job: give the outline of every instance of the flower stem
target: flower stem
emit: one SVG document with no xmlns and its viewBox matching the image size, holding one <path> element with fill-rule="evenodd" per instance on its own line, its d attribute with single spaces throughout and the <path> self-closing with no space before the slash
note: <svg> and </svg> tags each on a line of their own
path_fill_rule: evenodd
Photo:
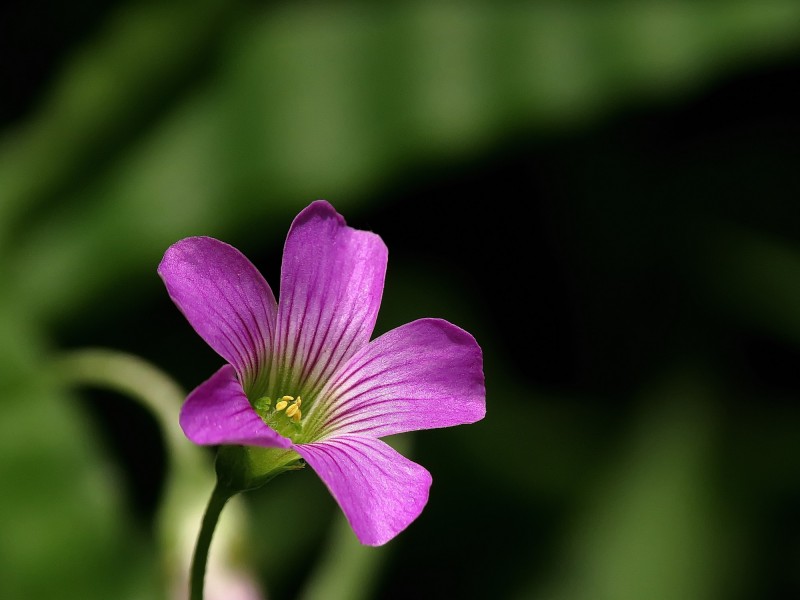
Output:
<svg viewBox="0 0 800 600">
<path fill-rule="evenodd" d="M 109 349 L 99 348 L 85 348 L 71 351 L 63 355 L 55 365 L 56 371 L 63 381 L 70 385 L 87 385 L 112 390 L 138 401 L 156 419 L 168 449 L 170 461 L 174 461 L 174 472 L 191 471 L 195 473 L 206 470 L 206 455 L 191 444 L 187 444 L 183 433 L 175 425 L 178 421 L 179 409 L 187 395 L 170 377 L 153 365 L 137 356 Z"/>
<path fill-rule="evenodd" d="M 192 560 L 190 586 L 190 600 L 203 600 L 204 580 L 210 545 L 221 512 L 226 503 L 234 494 L 226 487 L 217 483 L 212 494 L 203 519 Z"/>
</svg>

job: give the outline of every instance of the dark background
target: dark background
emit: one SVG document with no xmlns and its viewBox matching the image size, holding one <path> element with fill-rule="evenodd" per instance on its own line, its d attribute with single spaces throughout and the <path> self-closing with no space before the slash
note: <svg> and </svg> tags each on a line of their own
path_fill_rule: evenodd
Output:
<svg viewBox="0 0 800 600">
<path fill-rule="evenodd" d="M 414 434 L 407 452 L 434 475 L 431 500 L 420 518 L 388 546 L 360 593 L 374 598 L 782 598 L 800 594 L 800 434 L 800 255 L 798 147 L 800 132 L 800 28 L 787 24 L 791 4 L 732 3 L 701 10 L 686 4 L 550 4 L 548 8 L 473 3 L 463 8 L 396 3 L 383 10 L 357 3 L 186 5 L 90 2 L 68 8 L 50 3 L 15 5 L 0 12 L 4 92 L 0 98 L 0 182 L 4 285 L 2 325 L 9 427 L 4 518 L 28 525 L 0 541 L 0 570 L 16 598 L 48 593 L 41 561 L 76 548 L 69 590 L 122 597 L 160 585 L 144 575 L 92 581 L 93 556 L 104 555 L 112 572 L 130 561 L 150 573 L 169 456 L 153 416 L 123 395 L 88 388 L 72 394 L 50 382 L 51 403 L 26 417 L 50 364 L 72 348 L 100 346 L 139 354 L 191 389 L 221 364 L 171 305 L 154 270 L 167 245 L 185 235 L 212 234 L 241 248 L 277 289 L 282 243 L 293 214 L 317 196 L 329 199 L 353 226 L 378 232 L 391 250 L 385 296 L 376 334 L 418 317 L 443 316 L 473 333 L 484 348 L 488 415 L 475 426 Z M 250 567 L 275 599 L 296 597 L 320 556 L 337 508 L 312 472 L 291 474 L 248 496 Z M 428 91 L 458 99 L 493 94 L 482 110 L 454 126 L 421 100 Z M 106 508 L 96 530 L 74 529 L 48 543 L 49 521 L 90 518 L 81 485 Z M 567 53 L 559 58 L 526 56 L 523 42 L 554 27 Z M 515 62 L 557 66 L 528 92 L 513 85 Z M 346 85 L 344 109 L 313 91 Z M 291 507 L 295 524 L 277 528 L 276 497 Z M 173 35 L 174 56 L 140 53 Z M 53 493 L 75 494 L 75 502 L 52 506 Z M 30 476 L 53 468 L 70 474 L 62 479 Z M 97 485 L 76 475 L 82 468 L 101 474 Z M 461 70 L 476 78 L 474 88 L 459 88 Z M 24 531 L 36 531 L 39 547 L 26 547 Z M 306 134 L 298 113 L 320 126 Z M 558 89 L 561 81 L 579 82 L 574 93 Z M 97 82 L 120 77 L 105 93 Z M 651 37 L 664 51 L 647 54 Z M 265 22 L 265 36 L 247 30 Z M 329 77 L 328 60 L 342 69 Z"/>
</svg>

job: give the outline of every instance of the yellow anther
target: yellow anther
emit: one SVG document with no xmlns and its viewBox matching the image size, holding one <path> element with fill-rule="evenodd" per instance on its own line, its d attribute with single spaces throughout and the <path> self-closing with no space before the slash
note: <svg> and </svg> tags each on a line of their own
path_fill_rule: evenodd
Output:
<svg viewBox="0 0 800 600">
<path fill-rule="evenodd" d="M 299 412 L 299 409 L 296 403 L 291 405 L 286 409 L 286 415 L 289 417 L 293 417 L 295 414 Z"/>
<path fill-rule="evenodd" d="M 287 407 L 288 403 L 286 400 L 281 400 L 276 403 L 275 408 L 276 411 L 281 411 L 283 410 Z"/>
<path fill-rule="evenodd" d="M 294 400 L 294 397 L 288 395 L 284 395 L 284 396 L 280 398 L 281 401 L 290 402 Z"/>
<path fill-rule="evenodd" d="M 296 405 L 299 407 L 301 405 L 302 401 L 301 397 L 299 395 L 296 399 Z"/>
<path fill-rule="evenodd" d="M 296 421 L 294 422 L 299 422 L 302 416 L 301 411 L 297 406 L 298 405 L 291 405 L 293 406 L 289 408 L 297 408 L 297 410 L 293 412 L 291 416 L 292 420 Z M 289 411 L 287 409 L 287 415 Z"/>
</svg>

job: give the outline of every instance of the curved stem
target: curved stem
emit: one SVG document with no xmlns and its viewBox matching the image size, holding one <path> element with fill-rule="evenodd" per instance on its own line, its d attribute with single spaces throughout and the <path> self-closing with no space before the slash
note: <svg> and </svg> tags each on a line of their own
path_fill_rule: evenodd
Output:
<svg viewBox="0 0 800 600">
<path fill-rule="evenodd" d="M 203 594 L 206 568 L 211 541 L 222 510 L 226 503 L 234 494 L 222 485 L 216 484 L 204 516 L 192 560 L 190 582 L 190 600 L 203 600 Z"/>
<path fill-rule="evenodd" d="M 172 379 L 158 368 L 137 356 L 105 348 L 88 348 L 71 351 L 63 355 L 56 363 L 57 372 L 66 383 L 77 385 L 91 385 L 113 390 L 138 400 L 147 408 L 156 419 L 167 444 L 170 458 L 174 460 L 179 470 L 192 470 L 205 469 L 204 456 L 191 445 L 186 443 L 181 431 L 176 425 L 180 408 L 186 394 Z"/>
</svg>

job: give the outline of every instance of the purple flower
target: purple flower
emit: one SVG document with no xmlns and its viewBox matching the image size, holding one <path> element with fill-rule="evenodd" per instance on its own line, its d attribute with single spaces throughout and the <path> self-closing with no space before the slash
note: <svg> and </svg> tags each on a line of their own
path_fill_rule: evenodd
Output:
<svg viewBox="0 0 800 600">
<path fill-rule="evenodd" d="M 391 449 L 380 437 L 409 431 L 476 422 L 485 416 L 485 393 L 481 349 L 470 334 L 442 319 L 421 319 L 402 326 L 370 341 L 381 299 L 387 260 L 387 247 L 376 233 L 351 229 L 327 201 L 315 201 L 296 217 L 287 235 L 282 262 L 279 304 L 260 272 L 238 250 L 214 238 L 196 237 L 181 240 L 167 250 L 158 270 L 172 299 L 199 335 L 228 362 L 187 397 L 179 421 L 187 437 L 197 444 L 256 446 L 294 451 L 317 472 L 341 507 L 361 543 L 381 546 L 400 532 L 419 515 L 427 501 L 431 480 L 430 472 Z"/>
</svg>

